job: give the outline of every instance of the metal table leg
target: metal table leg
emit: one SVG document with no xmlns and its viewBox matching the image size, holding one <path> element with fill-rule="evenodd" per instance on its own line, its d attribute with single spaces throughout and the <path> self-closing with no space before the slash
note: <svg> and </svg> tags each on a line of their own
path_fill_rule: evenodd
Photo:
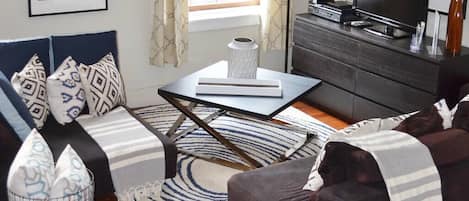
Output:
<svg viewBox="0 0 469 201">
<path fill-rule="evenodd" d="M 235 113 L 229 112 L 228 111 L 227 115 L 234 117 L 256 122 L 259 123 L 271 125 L 271 126 L 279 128 L 285 128 L 293 130 L 297 132 L 304 133 L 305 133 L 306 137 L 294 145 L 289 149 L 273 163 L 277 163 L 282 162 L 286 160 L 292 155 L 311 141 L 317 134 L 300 127 L 292 125 L 283 125 L 276 123 L 272 121 L 265 121 L 250 117 L 249 117 Z"/>
<path fill-rule="evenodd" d="M 244 152 L 244 151 L 233 144 L 205 122 L 196 115 L 190 110 L 174 98 L 164 95 L 161 96 L 174 106 L 190 119 L 216 139 L 222 144 L 226 147 L 230 149 L 249 165 L 245 168 L 252 169 L 262 167 L 262 165 Z M 232 164 L 236 166 L 246 166 L 243 164 L 239 164 L 228 161 L 224 162 Z M 225 160 L 217 159 L 219 161 L 223 161 Z M 221 163 L 223 166 L 227 164 Z"/>
<path fill-rule="evenodd" d="M 181 126 L 184 121 L 185 121 L 186 117 L 184 114 L 181 114 L 169 130 L 168 130 L 166 134 L 168 137 L 172 137 L 175 133 L 177 129 Z M 195 108 L 197 104 L 191 102 L 187 108 L 187 109 L 191 111 Z"/>
</svg>

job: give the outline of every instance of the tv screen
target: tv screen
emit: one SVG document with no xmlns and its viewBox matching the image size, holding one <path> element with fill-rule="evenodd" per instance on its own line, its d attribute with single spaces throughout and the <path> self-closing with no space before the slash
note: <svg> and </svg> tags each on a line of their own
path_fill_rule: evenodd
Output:
<svg viewBox="0 0 469 201">
<path fill-rule="evenodd" d="M 415 28 L 420 21 L 426 21 L 428 5 L 428 0 L 355 0 L 356 8 L 360 11 L 371 16 L 376 17 L 383 18 L 388 21 L 409 27 Z"/>
</svg>

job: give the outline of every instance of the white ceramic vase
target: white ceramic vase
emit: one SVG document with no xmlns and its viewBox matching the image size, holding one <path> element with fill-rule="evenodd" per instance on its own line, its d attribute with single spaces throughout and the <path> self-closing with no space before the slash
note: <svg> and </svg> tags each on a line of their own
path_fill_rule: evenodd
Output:
<svg viewBox="0 0 469 201">
<path fill-rule="evenodd" d="M 249 38 L 236 38 L 227 46 L 230 50 L 230 57 L 228 63 L 228 77 L 231 78 L 254 79 L 256 79 L 257 68 L 258 64 L 258 46 L 255 41 Z"/>
</svg>

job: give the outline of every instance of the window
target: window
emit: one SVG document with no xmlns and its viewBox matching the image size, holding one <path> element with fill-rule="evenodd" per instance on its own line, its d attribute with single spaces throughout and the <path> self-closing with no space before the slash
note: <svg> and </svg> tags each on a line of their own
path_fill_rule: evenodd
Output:
<svg viewBox="0 0 469 201">
<path fill-rule="evenodd" d="M 225 8 L 236 7 L 246 6 L 259 5 L 259 0 L 189 0 L 189 5 L 190 11 L 206 10 L 213 9 Z"/>
</svg>

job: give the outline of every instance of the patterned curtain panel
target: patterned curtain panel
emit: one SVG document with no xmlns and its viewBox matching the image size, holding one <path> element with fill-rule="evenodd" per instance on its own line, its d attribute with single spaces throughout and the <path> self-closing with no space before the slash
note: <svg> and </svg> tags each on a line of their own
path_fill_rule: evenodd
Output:
<svg viewBox="0 0 469 201">
<path fill-rule="evenodd" d="M 287 10 L 288 0 L 261 0 L 262 14 L 261 16 L 262 24 L 261 34 L 262 38 L 262 49 L 266 51 L 271 50 L 280 50 L 285 49 L 286 41 L 286 34 L 287 14 Z M 294 2 L 295 0 L 290 1 Z"/>
<path fill-rule="evenodd" d="M 188 37 L 188 0 L 154 0 L 154 9 L 153 26 L 151 42 L 150 64 L 158 66 L 162 66 L 165 64 L 174 64 L 175 66 L 179 66 L 187 59 Z"/>
</svg>

